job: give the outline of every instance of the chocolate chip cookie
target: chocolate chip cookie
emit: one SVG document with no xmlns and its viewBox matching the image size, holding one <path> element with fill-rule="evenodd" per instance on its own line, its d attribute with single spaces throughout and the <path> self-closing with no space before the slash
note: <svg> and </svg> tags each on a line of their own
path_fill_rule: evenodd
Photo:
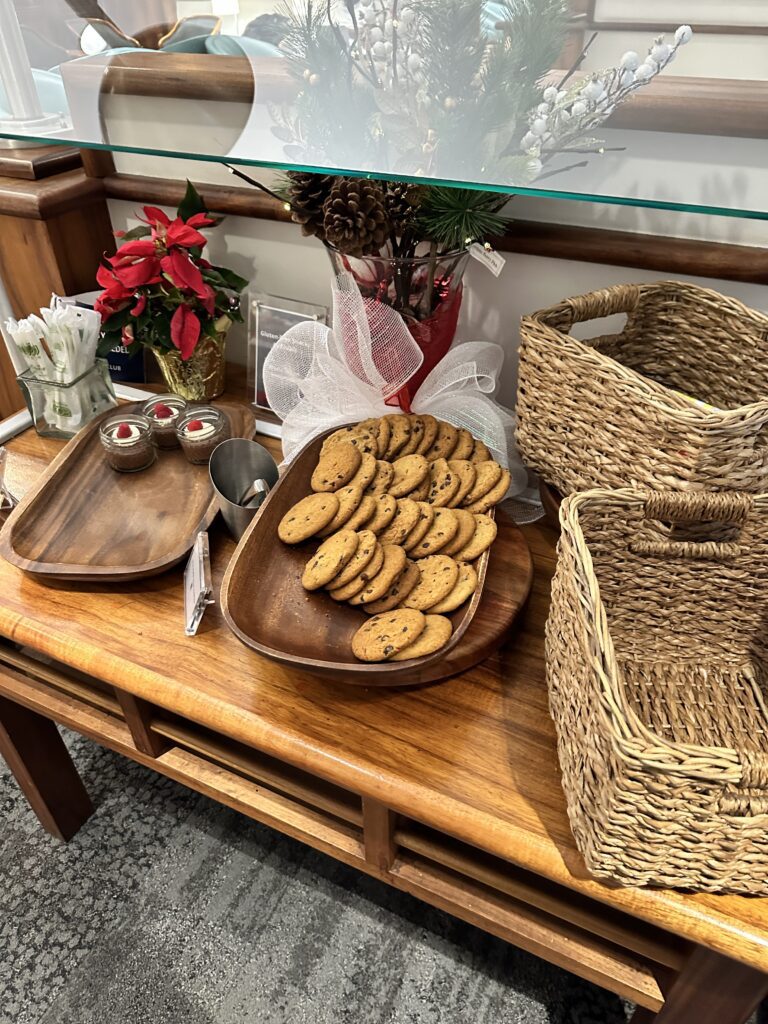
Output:
<svg viewBox="0 0 768 1024">
<path fill-rule="evenodd" d="M 420 514 L 419 505 L 412 500 L 403 498 L 397 501 L 397 510 L 394 517 L 389 525 L 379 536 L 380 541 L 385 544 L 401 544 L 419 520 Z"/>
<path fill-rule="evenodd" d="M 311 487 L 314 492 L 334 492 L 350 482 L 357 473 L 360 467 L 362 457 L 360 451 L 347 441 L 342 441 L 322 453 L 311 478 Z"/>
<path fill-rule="evenodd" d="M 322 544 L 314 556 L 310 559 L 305 568 L 301 581 L 304 588 L 310 591 L 322 588 L 343 570 L 353 558 L 358 547 L 358 536 L 352 531 L 340 531 Z"/>
<path fill-rule="evenodd" d="M 350 603 L 354 605 L 367 604 L 382 598 L 406 568 L 407 558 L 402 547 L 395 545 L 382 545 L 384 556 L 383 563 L 378 573 L 372 577 L 364 589 L 352 598 Z"/>
<path fill-rule="evenodd" d="M 394 469 L 392 464 L 381 459 L 376 461 L 376 471 L 374 476 L 367 488 L 367 493 L 371 495 L 378 496 L 387 493 L 394 474 Z"/>
<path fill-rule="evenodd" d="M 473 561 L 491 546 L 497 535 L 497 523 L 486 514 L 475 514 L 476 526 L 475 533 L 466 546 L 452 556 L 459 562 L 466 562 Z"/>
<path fill-rule="evenodd" d="M 460 481 L 450 468 L 448 462 L 442 458 L 432 461 L 430 468 L 430 488 L 426 500 L 435 507 L 447 507 L 458 492 L 460 485 Z"/>
<path fill-rule="evenodd" d="M 382 599 L 362 606 L 363 610 L 368 614 L 375 615 L 397 608 L 408 594 L 414 589 L 420 578 L 420 572 L 417 564 L 409 560 L 403 573 L 398 578 Z"/>
<path fill-rule="evenodd" d="M 443 421 L 439 421 L 437 435 L 431 447 L 424 454 L 429 461 L 434 461 L 437 459 L 447 459 L 452 456 L 458 440 L 458 430 L 453 425 Z"/>
<path fill-rule="evenodd" d="M 350 484 L 333 493 L 338 500 L 339 504 L 337 513 L 328 525 L 316 533 L 320 538 L 327 537 L 341 529 L 351 517 L 362 501 L 363 491 L 359 486 Z"/>
<path fill-rule="evenodd" d="M 400 609 L 375 616 L 358 629 L 352 640 L 352 652 L 359 660 L 367 662 L 383 661 L 402 650 L 415 641 L 426 628 L 426 619 L 422 613 L 407 609 Z"/>
<path fill-rule="evenodd" d="M 305 497 L 288 510 L 278 526 L 278 538 L 286 544 L 296 544 L 308 539 L 327 526 L 335 517 L 339 510 L 339 498 L 334 493 L 317 493 Z"/>
<path fill-rule="evenodd" d="M 502 472 L 502 467 L 493 460 L 476 464 L 476 478 L 475 483 L 464 499 L 463 507 L 467 508 L 486 494 L 499 482 Z"/>
<path fill-rule="evenodd" d="M 420 581 L 403 602 L 403 606 L 423 611 L 430 608 L 448 596 L 455 586 L 459 577 L 459 566 L 454 560 L 448 556 L 438 554 L 422 560 L 419 564 L 419 568 L 421 575 Z"/>
<path fill-rule="evenodd" d="M 448 463 L 449 468 L 459 480 L 459 487 L 456 493 L 450 501 L 448 506 L 454 508 L 460 506 L 463 501 L 474 486 L 476 481 L 476 467 L 470 462 L 466 460 L 455 460 L 451 459 Z"/>
<path fill-rule="evenodd" d="M 474 594 L 478 585 L 478 574 L 472 565 L 464 563 L 459 566 L 459 574 L 457 582 L 451 592 L 443 599 L 428 609 L 430 614 L 447 614 L 456 610 Z"/>
<path fill-rule="evenodd" d="M 355 547 L 350 557 L 345 564 L 341 566 L 337 574 L 323 584 L 328 590 L 335 590 L 345 586 L 361 574 L 371 562 L 376 552 L 377 542 L 375 534 L 368 530 L 364 530 L 357 534 L 352 534 L 355 538 Z M 342 531 L 338 536 L 350 531 Z M 329 543 L 335 538 L 331 538 L 325 544 Z"/>
<path fill-rule="evenodd" d="M 450 620 L 440 615 L 427 614 L 426 619 L 426 625 L 419 637 L 412 643 L 397 653 L 390 656 L 388 660 L 393 661 L 405 661 L 430 655 L 438 651 L 447 644 L 451 637 L 453 630 L 452 624 Z"/>
<path fill-rule="evenodd" d="M 343 586 L 331 589 L 328 592 L 330 597 L 337 602 L 342 602 L 350 600 L 363 590 L 366 585 L 373 579 L 382 568 L 384 559 L 384 553 L 381 545 L 377 544 L 372 559 L 356 577 Z"/>
<path fill-rule="evenodd" d="M 454 510 L 443 508 L 434 509 L 435 517 L 432 525 L 419 543 L 409 550 L 411 557 L 418 559 L 430 556 L 439 552 L 455 537 L 459 529 L 458 520 Z"/>
<path fill-rule="evenodd" d="M 430 464 L 424 456 L 415 454 L 397 458 L 392 464 L 393 475 L 388 487 L 388 492 L 398 498 L 404 497 L 424 482 L 430 471 Z"/>
<path fill-rule="evenodd" d="M 509 488 L 511 480 L 511 475 L 508 470 L 504 469 L 497 484 L 478 500 L 470 504 L 465 504 L 466 509 L 474 513 L 483 513 L 487 512 L 504 499 Z"/>
</svg>

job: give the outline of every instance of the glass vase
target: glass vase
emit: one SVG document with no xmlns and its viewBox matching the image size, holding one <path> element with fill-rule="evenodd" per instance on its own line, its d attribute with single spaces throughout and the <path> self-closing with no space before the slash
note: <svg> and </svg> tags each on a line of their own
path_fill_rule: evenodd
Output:
<svg viewBox="0 0 768 1024">
<path fill-rule="evenodd" d="M 83 427 L 101 413 L 118 405 L 106 360 L 98 359 L 91 368 L 70 382 L 63 383 L 37 378 L 28 369 L 17 378 L 36 430 L 39 436 L 66 439 L 73 437 Z"/>
<path fill-rule="evenodd" d="M 222 332 L 214 338 L 206 336 L 202 337 L 189 360 L 183 361 L 177 350 L 164 351 L 157 349 L 152 349 L 169 392 L 190 401 L 201 401 L 214 399 L 222 394 L 225 388 L 225 352 L 227 332 Z"/>
<path fill-rule="evenodd" d="M 345 271 L 351 274 L 364 298 L 389 305 L 400 314 L 424 356 L 423 364 L 405 388 L 387 402 L 408 412 L 419 386 L 450 349 L 457 327 L 463 292 L 463 278 L 469 258 L 468 250 L 460 250 L 445 254 L 401 258 L 381 256 L 354 257 L 343 254 L 332 246 L 325 245 L 335 273 Z"/>
</svg>

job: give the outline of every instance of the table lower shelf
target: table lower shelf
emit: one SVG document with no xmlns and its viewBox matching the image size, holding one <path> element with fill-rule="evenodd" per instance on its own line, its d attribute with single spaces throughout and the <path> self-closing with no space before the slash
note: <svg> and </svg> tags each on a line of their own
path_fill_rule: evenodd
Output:
<svg viewBox="0 0 768 1024">
<path fill-rule="evenodd" d="M 692 944 L 392 811 L 385 806 L 182 719 L 170 715 L 98 681 L 6 646 L 0 651 L 0 696 L 68 727 L 219 802 L 373 876 L 655 1012 L 664 1005 L 666 986 L 685 964 Z"/>
</svg>

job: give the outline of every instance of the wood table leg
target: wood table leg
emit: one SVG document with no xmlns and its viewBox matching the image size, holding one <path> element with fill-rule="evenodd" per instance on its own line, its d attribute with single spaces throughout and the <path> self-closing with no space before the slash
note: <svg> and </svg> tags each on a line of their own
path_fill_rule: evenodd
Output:
<svg viewBox="0 0 768 1024">
<path fill-rule="evenodd" d="M 631 1024 L 744 1024 L 768 992 L 768 975 L 701 947 L 697 946 L 667 992 L 664 1006 L 657 1014 L 641 1009 L 634 1014 Z"/>
<path fill-rule="evenodd" d="M 363 827 L 365 856 L 367 861 L 384 871 L 389 871 L 395 858 L 395 844 L 394 840 L 395 816 L 388 808 L 374 800 L 367 798 L 363 798 Z"/>
<path fill-rule="evenodd" d="M 55 724 L 52 721 L 0 696 L 0 756 L 4 758 L 34 811 L 44 828 L 55 837 L 67 841 L 74 835 L 93 812 L 93 806 Z"/>
<path fill-rule="evenodd" d="M 152 757 L 158 757 L 169 748 L 169 743 L 165 738 L 155 733 L 151 727 L 151 720 L 153 709 L 151 704 L 115 687 L 115 693 L 137 749 Z"/>
</svg>

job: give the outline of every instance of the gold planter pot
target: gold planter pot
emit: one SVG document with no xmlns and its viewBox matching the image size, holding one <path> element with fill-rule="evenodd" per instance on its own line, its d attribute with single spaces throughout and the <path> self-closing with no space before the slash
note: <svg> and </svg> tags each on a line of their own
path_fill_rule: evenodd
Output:
<svg viewBox="0 0 768 1024">
<path fill-rule="evenodd" d="M 176 350 L 168 351 L 153 350 L 169 392 L 191 401 L 216 399 L 225 390 L 225 351 L 227 335 L 226 330 L 214 338 L 206 337 L 202 338 L 191 357 L 183 362 L 180 355 Z"/>
</svg>

